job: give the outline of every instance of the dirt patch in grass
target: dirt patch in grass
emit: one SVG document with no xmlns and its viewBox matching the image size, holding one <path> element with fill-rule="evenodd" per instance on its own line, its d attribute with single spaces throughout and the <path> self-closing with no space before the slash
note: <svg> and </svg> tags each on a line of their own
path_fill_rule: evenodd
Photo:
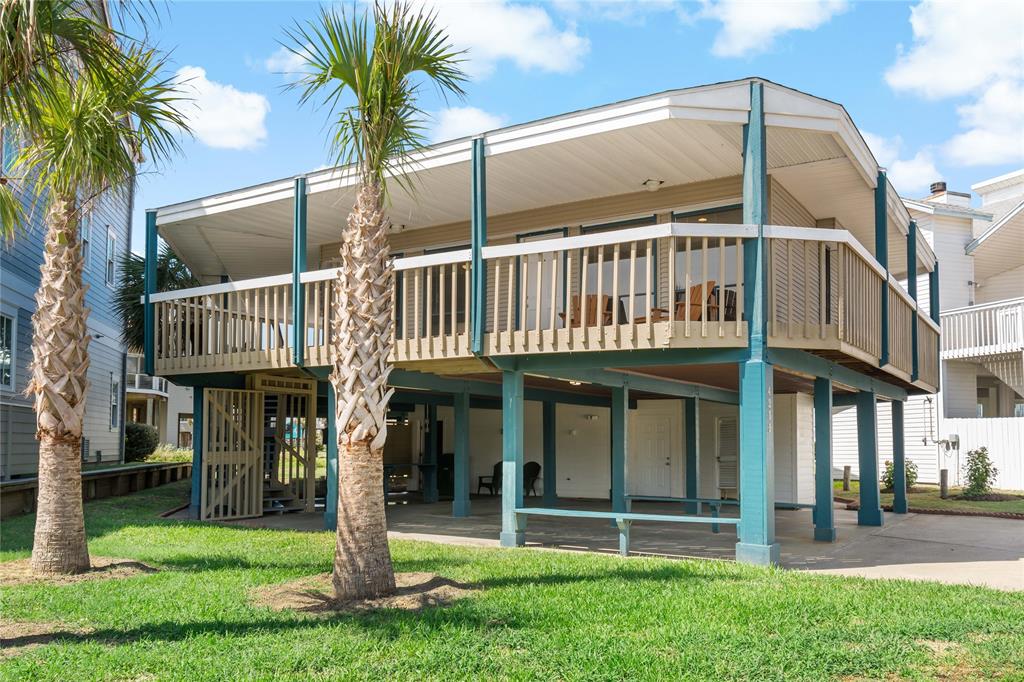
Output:
<svg viewBox="0 0 1024 682">
<path fill-rule="evenodd" d="M 0 563 L 0 586 L 11 586 L 38 583 L 57 585 L 70 584 L 88 580 L 105 579 L 119 579 L 132 577 L 141 574 L 156 573 L 157 569 L 135 560 L 101 557 L 91 557 L 91 566 L 89 570 L 80 574 L 66 575 L 40 576 L 32 572 L 29 559 L 18 560 Z"/>
<path fill-rule="evenodd" d="M 284 583 L 256 588 L 250 592 L 250 602 L 256 606 L 267 607 L 276 611 L 291 610 L 305 613 L 326 615 L 375 611 L 381 609 L 395 609 L 418 612 L 428 608 L 446 606 L 479 590 L 480 586 L 461 583 L 430 573 L 420 572 L 396 573 L 397 594 L 377 599 L 339 601 L 334 599 L 330 573 L 307 577 Z"/>
<path fill-rule="evenodd" d="M 34 622 L 10 621 L 2 620 L 0 624 L 0 659 L 18 656 L 33 648 L 57 641 L 68 639 L 75 639 L 90 632 L 87 628 L 74 628 L 61 623 L 53 622 Z"/>
</svg>

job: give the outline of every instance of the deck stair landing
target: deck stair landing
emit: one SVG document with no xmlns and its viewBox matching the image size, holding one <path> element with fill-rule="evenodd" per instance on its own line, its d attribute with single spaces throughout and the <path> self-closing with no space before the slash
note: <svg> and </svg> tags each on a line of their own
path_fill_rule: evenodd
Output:
<svg viewBox="0 0 1024 682">
<path fill-rule="evenodd" d="M 264 481 L 263 492 L 263 515 L 279 514 L 299 512 L 304 510 L 304 506 L 296 498 L 286 485 L 276 482 Z"/>
</svg>

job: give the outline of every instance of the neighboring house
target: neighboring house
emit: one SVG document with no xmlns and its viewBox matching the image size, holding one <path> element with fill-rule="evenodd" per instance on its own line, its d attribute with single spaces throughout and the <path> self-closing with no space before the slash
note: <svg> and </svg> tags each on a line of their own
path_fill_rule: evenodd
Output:
<svg viewBox="0 0 1024 682">
<path fill-rule="evenodd" d="M 470 514 L 470 495 L 495 472 L 504 498 L 501 543 L 522 544 L 526 513 L 549 513 L 559 497 L 588 498 L 620 515 L 637 496 L 680 500 L 739 499 L 737 559 L 764 564 L 778 559 L 773 520 L 777 507 L 814 507 L 813 537 L 832 541 L 831 404 L 856 404 L 862 433 L 877 435 L 876 403 L 935 393 L 939 383 L 938 301 L 932 299 L 935 258 L 927 239 L 917 239 L 908 212 L 841 105 L 756 78 L 660 93 L 437 144 L 416 157 L 406 172 L 417 190 L 411 195 L 392 184 L 390 240 L 396 271 L 392 310 L 396 337 L 385 463 L 389 471 L 403 470 L 428 503 L 450 490 L 454 516 Z M 151 295 L 147 303 L 147 371 L 194 387 L 196 427 L 192 514 L 208 520 L 315 507 L 315 419 L 334 414 L 328 375 L 332 291 L 341 231 L 358 177 L 350 168 L 335 168 L 166 206 L 147 213 L 147 255 L 154 258 L 159 233 L 206 286 Z M 334 526 L 337 454 L 329 435 L 325 525 Z M 543 509 L 523 507 L 521 481 L 538 464 Z M 883 515 L 866 485 L 859 520 L 863 525 L 881 525 Z M 897 279 L 924 275 L 918 305 Z M 862 440 L 861 466 L 874 467 L 878 444 Z"/>
<path fill-rule="evenodd" d="M 113 308 L 119 258 L 130 251 L 130 225 L 134 188 L 109 192 L 98 199 L 81 221 L 80 227 L 85 263 L 82 277 L 88 286 L 86 303 L 91 312 L 88 319 L 90 367 L 82 449 L 83 462 L 89 464 L 121 462 L 123 454 L 125 346 L 121 340 L 121 322 Z M 31 358 L 32 320 L 43 255 L 45 205 L 33 206 L 32 192 L 23 192 L 25 205 L 29 212 L 28 226 L 9 243 L 0 245 L 0 409 L 0 479 L 33 476 L 37 473 L 38 446 L 35 436 L 35 417 L 31 399 L 25 396 Z M 9 128 L 0 132 L 3 142 L 0 163 L 10 164 L 19 141 Z"/>
<path fill-rule="evenodd" d="M 997 487 L 1024 490 L 1024 268 L 1024 169 L 972 185 L 971 189 L 981 197 L 980 208 L 971 208 L 971 194 L 948 191 L 944 183 L 934 183 L 929 198 L 903 201 L 941 264 L 939 279 L 942 335 L 942 390 L 937 396 L 915 397 L 907 402 L 906 413 L 908 456 L 917 464 L 922 482 L 938 482 L 940 469 L 948 469 L 951 483 L 960 481 L 967 451 L 986 446 L 999 471 Z M 857 441 L 855 415 L 838 413 L 833 424 L 838 437 L 835 455 L 837 466 L 850 465 L 857 472 Z M 879 457 L 891 460 L 891 447 L 883 437 Z M 879 408 L 882 423 L 889 421 L 888 407 Z"/>
<path fill-rule="evenodd" d="M 184 448 L 192 448 L 192 419 L 193 397 L 191 388 L 178 386 L 164 378 L 151 376 L 143 372 L 143 360 L 141 355 L 136 353 L 128 353 L 125 384 L 126 390 L 126 421 L 147 424 L 156 428 L 160 442 Z"/>
</svg>

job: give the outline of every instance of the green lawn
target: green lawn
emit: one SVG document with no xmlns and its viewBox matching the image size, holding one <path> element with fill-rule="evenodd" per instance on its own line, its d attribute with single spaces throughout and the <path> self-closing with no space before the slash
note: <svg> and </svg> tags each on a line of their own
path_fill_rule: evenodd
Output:
<svg viewBox="0 0 1024 682">
<path fill-rule="evenodd" d="M 263 679 L 323 680 L 328 679 L 872 679 L 987 678 L 1024 679 L 1024 596 L 979 588 L 818 576 L 709 561 L 669 561 L 530 550 L 490 550 L 406 542 L 392 544 L 397 570 L 434 572 L 459 581 L 482 583 L 484 590 L 447 608 L 416 613 L 391 611 L 320 618 L 251 607 L 245 596 L 250 588 L 329 570 L 333 542 L 331 534 L 255 530 L 159 520 L 154 515 L 183 501 L 187 482 L 87 504 L 87 522 L 93 555 L 141 559 L 161 571 L 116 581 L 91 581 L 63 586 L 32 585 L 0 589 L 5 621 L 61 622 L 90 632 L 0 661 L 0 679 L 169 679 L 192 680 Z M 0 561 L 28 556 L 33 518 L 23 516 L 3 523 Z"/>
<path fill-rule="evenodd" d="M 908 505 L 912 508 L 947 510 L 1024 513 L 1024 494 L 1020 491 L 994 491 L 1021 496 L 1014 500 L 994 501 L 978 501 L 954 499 L 962 491 L 958 488 L 950 488 L 950 498 L 941 499 L 938 486 L 922 484 L 917 484 L 912 492 L 908 492 Z M 859 496 L 859 481 L 851 481 L 851 491 L 842 491 L 842 481 L 836 481 L 834 487 L 836 496 L 857 500 Z M 880 494 L 881 504 L 890 505 L 893 499 L 893 494 L 884 492 Z M 1024 525 L 1021 532 L 1024 533 Z"/>
</svg>

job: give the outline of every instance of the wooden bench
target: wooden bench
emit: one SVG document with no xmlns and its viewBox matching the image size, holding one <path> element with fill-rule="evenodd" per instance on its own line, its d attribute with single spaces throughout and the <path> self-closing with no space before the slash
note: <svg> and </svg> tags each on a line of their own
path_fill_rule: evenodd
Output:
<svg viewBox="0 0 1024 682">
<path fill-rule="evenodd" d="M 696 505 L 696 514 L 700 518 L 703 505 L 709 505 L 712 519 L 717 520 L 720 516 L 720 510 L 723 505 L 739 505 L 738 500 L 709 498 L 698 498 L 640 495 L 625 495 L 627 513 L 632 511 L 632 501 L 639 501 L 682 503 L 684 508 L 688 505 Z M 711 528 L 713 533 L 718 533 L 720 529 L 717 521 L 712 521 Z"/>
<path fill-rule="evenodd" d="M 627 512 L 578 510 L 551 508 L 518 508 L 514 510 L 516 518 L 517 532 L 525 533 L 526 525 L 526 517 L 530 515 L 557 517 L 606 519 L 614 521 L 619 531 L 619 552 L 621 556 L 628 556 L 629 548 L 629 535 L 631 523 L 635 521 L 712 524 L 716 526 L 720 523 L 738 525 L 740 518 L 726 518 L 694 516 L 683 516 L 664 514 L 651 514 Z"/>
</svg>

